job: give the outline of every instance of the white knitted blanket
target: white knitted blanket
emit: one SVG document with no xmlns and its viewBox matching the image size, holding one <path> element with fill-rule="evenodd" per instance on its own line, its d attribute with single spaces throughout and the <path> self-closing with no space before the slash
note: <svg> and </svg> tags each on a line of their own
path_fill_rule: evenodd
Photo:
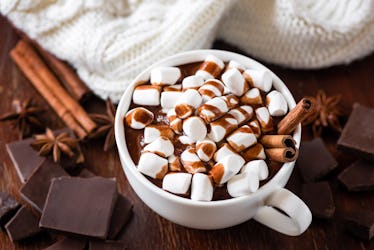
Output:
<svg viewBox="0 0 374 250">
<path fill-rule="evenodd" d="M 10 19 L 14 24 L 58 57 L 71 63 L 77 70 L 79 75 L 96 94 L 105 99 L 109 97 L 114 101 L 118 101 L 126 87 L 137 74 L 151 64 L 167 56 L 186 50 L 210 47 L 213 40 L 218 37 L 265 61 L 297 68 L 317 68 L 343 63 L 347 63 L 371 53 L 374 49 L 374 0 L 239 0 L 233 1 L 225 0 L 78 0 L 0 0 L 0 11 Z"/>
</svg>

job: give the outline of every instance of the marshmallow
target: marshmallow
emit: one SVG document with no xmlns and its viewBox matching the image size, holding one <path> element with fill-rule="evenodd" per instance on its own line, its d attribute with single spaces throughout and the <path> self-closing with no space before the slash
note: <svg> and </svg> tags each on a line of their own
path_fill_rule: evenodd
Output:
<svg viewBox="0 0 374 250">
<path fill-rule="evenodd" d="M 198 90 L 199 92 L 202 96 L 204 102 L 206 102 L 211 99 L 218 96 L 222 96 L 222 95 L 224 91 L 224 87 L 223 83 L 220 80 L 216 79 L 212 79 L 205 81 L 205 82 Z"/>
<path fill-rule="evenodd" d="M 192 175 L 188 173 L 168 173 L 163 179 L 162 188 L 165 190 L 175 194 L 186 194 L 191 184 Z"/>
<path fill-rule="evenodd" d="M 161 107 L 165 109 L 169 109 L 174 108 L 174 107 L 181 97 L 183 93 L 179 91 L 167 91 L 161 93 Z"/>
<path fill-rule="evenodd" d="M 160 104 L 160 97 L 161 87 L 159 86 L 145 85 L 142 85 L 135 87 L 133 94 L 133 102 L 136 104 L 140 105 L 157 106 Z"/>
<path fill-rule="evenodd" d="M 242 165 L 246 162 L 245 161 L 244 158 L 239 155 L 228 143 L 223 143 L 219 149 L 218 149 L 214 155 L 214 160 L 217 162 L 221 161 L 224 158 L 229 155 L 235 155 L 240 161 Z"/>
<path fill-rule="evenodd" d="M 196 150 L 197 154 L 202 161 L 207 162 L 212 158 L 217 149 L 216 144 L 212 141 L 208 139 L 203 139 L 205 140 L 197 141 L 196 146 Z"/>
<path fill-rule="evenodd" d="M 173 84 L 175 85 L 165 86 L 164 85 L 163 90 L 164 92 L 175 91 L 181 91 L 182 89 L 182 84 Z"/>
<path fill-rule="evenodd" d="M 244 71 L 243 75 L 244 77 L 251 87 L 255 87 L 267 92 L 271 89 L 272 85 L 272 77 L 271 73 L 267 70 L 258 70 L 248 69 Z"/>
<path fill-rule="evenodd" d="M 210 172 L 211 176 L 212 176 L 214 181 L 217 185 L 221 185 L 225 183 L 231 178 L 238 173 L 243 165 L 243 163 L 234 155 L 228 155 L 214 165 Z"/>
<path fill-rule="evenodd" d="M 258 88 L 252 88 L 243 95 L 240 99 L 241 103 L 245 104 L 256 105 L 262 105 L 263 103 L 262 99 L 261 94 Z"/>
<path fill-rule="evenodd" d="M 206 170 L 206 168 L 203 163 L 198 156 L 194 148 L 190 147 L 183 151 L 181 155 L 181 160 L 182 164 L 186 171 L 193 174 L 199 172 L 205 172 Z"/>
<path fill-rule="evenodd" d="M 180 78 L 181 76 L 181 72 L 179 68 L 177 67 L 158 67 L 151 70 L 151 72 L 150 81 L 152 85 L 164 86 L 165 85 L 172 85 L 176 83 Z"/>
<path fill-rule="evenodd" d="M 251 106 L 247 105 L 243 105 L 243 106 L 238 107 L 229 111 L 228 113 L 234 116 L 238 123 L 238 125 L 240 125 L 246 122 L 252 118 L 253 114 L 253 109 Z"/>
<path fill-rule="evenodd" d="M 229 114 L 227 114 L 215 121 L 210 123 L 210 131 L 207 136 L 215 142 L 218 142 L 225 138 L 226 136 L 227 135 L 235 129 L 237 128 L 238 124 L 237 120 L 235 119 L 233 115 Z"/>
<path fill-rule="evenodd" d="M 233 176 L 227 183 L 227 190 L 230 196 L 234 197 L 238 197 L 250 194 L 258 190 L 259 186 L 259 181 L 258 177 L 251 173 L 243 173 Z"/>
<path fill-rule="evenodd" d="M 167 172 L 168 170 L 168 160 L 154 153 L 149 152 L 145 152 L 141 154 L 137 168 L 139 172 L 140 172 L 150 177 L 158 179 L 162 179 Z"/>
<path fill-rule="evenodd" d="M 228 107 L 226 101 L 223 99 L 219 97 L 215 97 L 204 104 L 198 109 L 198 115 L 202 118 L 208 123 L 213 121 L 221 117 L 228 111 Z"/>
<path fill-rule="evenodd" d="M 235 95 L 231 94 L 227 95 L 219 97 L 220 98 L 226 102 L 228 109 L 231 109 L 237 107 L 239 104 L 239 100 Z"/>
<path fill-rule="evenodd" d="M 260 107 L 255 110 L 256 116 L 261 126 L 261 130 L 264 132 L 268 132 L 273 130 L 273 121 L 267 108 L 265 107 Z"/>
<path fill-rule="evenodd" d="M 201 76 L 202 77 L 206 80 L 209 79 L 213 79 L 219 76 L 224 67 L 225 66 L 223 61 L 215 56 L 211 55 L 208 55 L 205 59 L 205 60 L 200 66 L 198 70 L 195 75 Z"/>
<path fill-rule="evenodd" d="M 195 173 L 192 178 L 191 189 L 191 200 L 202 201 L 211 201 L 213 197 L 213 187 L 211 177 L 205 174 L 199 173 Z"/>
<path fill-rule="evenodd" d="M 252 130 L 256 137 L 257 138 L 259 138 L 261 135 L 261 128 L 259 122 L 255 119 L 253 120 L 247 124 Z"/>
<path fill-rule="evenodd" d="M 185 135 L 181 135 L 183 136 L 179 136 L 178 140 L 183 144 L 187 145 L 191 145 L 195 143 L 196 141 L 189 137 Z"/>
<path fill-rule="evenodd" d="M 246 162 L 257 159 L 262 159 L 262 160 L 266 159 L 266 156 L 262 144 L 258 143 L 256 143 L 256 144 L 252 146 L 241 152 L 241 156 L 245 159 Z"/>
<path fill-rule="evenodd" d="M 227 70 L 222 76 L 222 80 L 226 87 L 228 87 L 231 92 L 232 93 L 237 96 L 242 96 L 249 88 L 249 86 L 243 76 L 238 69 L 234 68 Z"/>
<path fill-rule="evenodd" d="M 207 133 L 207 129 L 204 120 L 197 116 L 191 116 L 193 117 L 189 117 L 183 121 L 183 130 L 184 134 L 190 138 L 195 142 L 198 140 L 200 140 L 204 139 Z"/>
<path fill-rule="evenodd" d="M 236 61 L 232 60 L 231 59 L 227 65 L 226 70 L 226 71 L 230 69 L 235 68 L 241 72 L 239 73 L 243 73 L 245 69 L 245 67 L 243 65 Z"/>
<path fill-rule="evenodd" d="M 269 111 L 270 115 L 275 116 L 282 116 L 286 114 L 288 110 L 288 106 L 286 101 L 284 97 L 279 91 L 274 90 L 267 94 L 266 99 L 267 107 Z"/>
<path fill-rule="evenodd" d="M 166 137 L 162 136 L 160 137 L 159 137 L 155 140 L 146 146 L 144 147 L 144 151 L 149 152 L 155 153 L 163 157 L 167 157 L 173 154 L 174 150 L 174 148 L 173 143 Z"/>
<path fill-rule="evenodd" d="M 183 131 L 182 130 L 183 120 L 177 117 L 177 116 L 174 109 L 172 109 L 167 112 L 167 116 L 169 123 L 170 128 L 177 134 L 182 134 Z"/>
<path fill-rule="evenodd" d="M 174 155 L 171 155 L 168 157 L 168 161 L 169 171 L 181 171 L 182 169 L 182 165 L 180 161 L 180 158 L 179 157 Z"/>
<path fill-rule="evenodd" d="M 125 119 L 128 126 L 134 129 L 142 129 L 151 123 L 154 119 L 154 114 L 150 111 L 142 107 L 137 107 L 127 112 L 125 116 Z"/>
<path fill-rule="evenodd" d="M 195 110 L 199 107 L 202 101 L 202 98 L 198 91 L 194 89 L 189 89 L 184 92 L 177 103 L 175 107 L 175 111 L 178 117 L 182 119 L 184 119 L 193 114 Z"/>
<path fill-rule="evenodd" d="M 251 146 L 257 142 L 256 136 L 254 134 L 250 127 L 246 125 L 243 126 L 237 129 L 227 137 L 227 140 L 230 145 L 235 151 L 239 152 Z"/>
<path fill-rule="evenodd" d="M 183 90 L 190 89 L 196 89 L 196 90 L 200 88 L 204 83 L 204 78 L 200 76 L 196 75 L 192 75 L 192 76 L 185 77 L 182 82 L 182 86 Z"/>
<path fill-rule="evenodd" d="M 268 167 L 265 161 L 263 160 L 254 160 L 250 161 L 246 164 L 245 164 L 241 170 L 241 173 L 254 173 L 260 181 L 264 180 L 268 177 L 269 173 Z"/>
<path fill-rule="evenodd" d="M 147 144 L 152 142 L 158 138 L 162 136 L 164 136 L 170 139 L 171 140 L 173 140 L 174 137 L 174 133 L 172 129 L 167 125 L 150 125 L 144 128 L 144 143 L 146 143 Z"/>
</svg>

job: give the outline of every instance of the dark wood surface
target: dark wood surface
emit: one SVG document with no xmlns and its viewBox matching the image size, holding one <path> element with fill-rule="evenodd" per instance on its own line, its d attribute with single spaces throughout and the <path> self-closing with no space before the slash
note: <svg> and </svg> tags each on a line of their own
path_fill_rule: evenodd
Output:
<svg viewBox="0 0 374 250">
<path fill-rule="evenodd" d="M 134 204 L 134 215 L 121 236 L 129 249 L 369 249 L 374 247 L 373 241 L 367 242 L 358 240 L 350 236 L 345 230 L 343 226 L 342 218 L 345 213 L 355 209 L 373 210 L 374 204 L 374 196 L 372 191 L 360 193 L 349 193 L 338 183 L 336 176 L 356 158 L 340 152 L 335 147 L 338 135 L 331 131 L 325 131 L 323 137 L 329 149 L 337 159 L 339 163 L 339 168 L 326 178 L 330 183 L 333 193 L 336 209 L 335 217 L 329 220 L 313 219 L 313 223 L 305 233 L 298 237 L 289 237 L 273 231 L 252 220 L 231 228 L 222 230 L 204 231 L 185 228 L 172 223 L 154 213 L 138 198 L 129 185 L 122 171 L 116 149 L 106 153 L 101 150 L 102 141 L 96 141 L 84 146 L 84 152 L 87 160 L 85 164 L 87 168 L 99 175 L 117 178 L 120 192 L 127 196 Z M 318 89 L 324 89 L 328 95 L 342 94 L 342 105 L 345 115 L 344 121 L 351 111 L 353 102 L 357 102 L 374 108 L 374 54 L 349 65 L 339 66 L 321 70 L 299 70 L 285 69 L 277 66 L 266 65 L 272 70 L 288 85 L 296 100 L 306 95 L 315 95 Z M 16 44 L 18 37 L 4 18 L 0 17 L 0 114 L 10 110 L 12 100 L 33 97 L 36 102 L 48 108 L 48 111 L 44 118 L 47 125 L 54 129 L 63 127 L 63 123 L 59 119 L 11 60 L 8 53 Z M 17 139 L 17 133 L 6 123 L 0 123 L 0 190 L 10 192 L 21 200 L 18 191 L 21 184 L 5 148 L 5 144 Z M 49 236 L 43 236 L 21 243 L 13 244 L 7 237 L 5 231 L 0 230 L 0 249 L 40 249 L 45 247 L 53 241 Z M 302 184 L 296 167 L 287 187 L 295 193 L 300 194 Z M 94 97 L 83 106 L 89 111 L 103 110 L 103 102 Z M 303 141 L 312 139 L 310 128 L 303 128 Z M 214 46 L 223 49 L 236 51 L 238 50 L 218 41 Z"/>
</svg>

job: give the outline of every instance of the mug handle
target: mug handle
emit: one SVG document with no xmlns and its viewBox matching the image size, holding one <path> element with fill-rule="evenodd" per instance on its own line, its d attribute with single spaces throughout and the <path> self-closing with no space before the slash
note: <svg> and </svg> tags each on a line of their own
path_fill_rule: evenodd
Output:
<svg viewBox="0 0 374 250">
<path fill-rule="evenodd" d="M 272 229 L 284 234 L 291 236 L 296 236 L 302 234 L 308 227 L 311 223 L 312 219 L 312 215 L 309 209 L 306 205 L 301 199 L 291 192 L 284 188 L 280 187 L 272 192 L 264 201 L 264 205 L 258 209 L 257 213 L 253 218 L 260 223 Z"/>
</svg>

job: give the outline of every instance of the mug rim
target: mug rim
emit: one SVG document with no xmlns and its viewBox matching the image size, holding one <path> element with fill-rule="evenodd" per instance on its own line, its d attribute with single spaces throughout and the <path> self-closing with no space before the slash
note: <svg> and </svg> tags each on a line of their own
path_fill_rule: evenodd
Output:
<svg viewBox="0 0 374 250">
<path fill-rule="evenodd" d="M 221 50 L 207 49 L 205 50 L 193 50 L 176 54 L 165 58 L 153 64 L 144 70 L 131 82 L 122 96 L 118 105 L 115 117 L 115 138 L 119 155 L 125 164 L 121 160 L 121 165 L 127 178 L 127 174 L 125 168 L 130 171 L 133 176 L 147 188 L 154 193 L 161 196 L 166 199 L 186 205 L 190 206 L 207 207 L 211 207 L 232 205 L 246 200 L 258 195 L 269 192 L 274 186 L 278 186 L 281 181 L 287 173 L 291 174 L 296 160 L 291 162 L 284 163 L 273 177 L 256 191 L 250 194 L 238 197 L 233 197 L 225 200 L 205 201 L 195 201 L 188 198 L 184 198 L 166 191 L 154 184 L 136 169 L 136 165 L 133 161 L 127 148 L 126 140 L 125 136 L 123 119 L 128 110 L 132 98 L 132 94 L 135 87 L 149 80 L 150 72 L 154 67 L 163 66 L 176 66 L 201 61 L 208 55 L 214 55 L 225 61 L 232 60 L 236 60 L 243 64 L 248 68 L 259 69 L 265 69 L 271 72 L 273 87 L 284 95 L 288 105 L 289 110 L 296 106 L 293 96 L 283 81 L 268 68 L 250 57 L 233 52 Z M 299 148 L 301 139 L 301 123 L 293 133 L 293 137 L 296 142 L 296 147 Z M 289 177 L 283 184 L 288 182 Z M 196 57 L 202 59 L 191 59 Z M 177 61 L 181 63 L 170 63 Z M 241 62 L 246 61 L 246 63 Z"/>
</svg>

